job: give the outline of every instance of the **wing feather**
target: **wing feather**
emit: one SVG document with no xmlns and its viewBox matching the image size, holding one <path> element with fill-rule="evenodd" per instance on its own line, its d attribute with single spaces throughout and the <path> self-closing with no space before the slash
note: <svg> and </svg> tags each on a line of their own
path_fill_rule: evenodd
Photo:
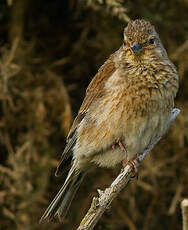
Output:
<svg viewBox="0 0 188 230">
<path fill-rule="evenodd" d="M 84 118 L 87 113 L 88 110 L 93 101 L 97 99 L 101 94 L 105 83 L 107 79 L 111 76 L 116 69 L 114 61 L 114 54 L 112 54 L 106 62 L 102 65 L 93 79 L 90 83 L 86 91 L 86 95 L 84 100 L 81 106 L 77 116 L 74 121 L 72 126 L 67 137 L 67 143 L 65 148 L 63 152 L 58 166 L 56 172 L 56 176 L 60 175 L 63 167 L 62 167 L 65 162 L 66 165 L 66 161 L 71 157 L 71 150 L 75 144 L 77 139 L 77 129 L 80 123 Z"/>
</svg>

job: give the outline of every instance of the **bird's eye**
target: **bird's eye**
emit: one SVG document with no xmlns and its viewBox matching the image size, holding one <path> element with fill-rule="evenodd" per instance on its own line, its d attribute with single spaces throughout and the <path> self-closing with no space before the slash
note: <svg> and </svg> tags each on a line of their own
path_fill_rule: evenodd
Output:
<svg viewBox="0 0 188 230">
<path fill-rule="evenodd" d="M 149 40 L 149 44 L 154 44 L 155 42 L 154 38 L 152 38 Z"/>
<path fill-rule="evenodd" d="M 126 45 L 126 41 L 124 39 L 123 44 L 125 47 Z"/>
</svg>

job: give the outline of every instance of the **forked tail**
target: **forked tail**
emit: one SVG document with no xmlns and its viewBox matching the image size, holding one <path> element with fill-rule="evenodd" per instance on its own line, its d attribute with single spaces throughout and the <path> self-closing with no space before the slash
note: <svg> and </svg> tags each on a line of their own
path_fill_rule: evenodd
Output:
<svg viewBox="0 0 188 230">
<path fill-rule="evenodd" d="M 83 179 L 84 175 L 84 173 L 79 172 L 75 172 L 75 169 L 72 167 L 69 172 L 69 173 L 65 182 L 57 194 L 44 213 L 40 220 L 40 222 L 44 221 L 45 220 L 49 220 L 56 216 L 58 216 L 59 220 L 62 222 L 64 217 L 65 217 L 76 192 L 78 189 Z"/>
</svg>

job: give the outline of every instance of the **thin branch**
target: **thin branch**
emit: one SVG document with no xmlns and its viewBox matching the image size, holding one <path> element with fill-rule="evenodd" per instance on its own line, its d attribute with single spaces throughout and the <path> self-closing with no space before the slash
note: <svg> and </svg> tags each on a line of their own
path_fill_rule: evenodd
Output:
<svg viewBox="0 0 188 230">
<path fill-rule="evenodd" d="M 130 20 L 129 16 L 127 14 L 127 8 L 123 5 L 125 5 L 123 1 L 121 0 L 117 1 L 111 0 L 87 0 L 87 6 L 88 6 L 95 10 L 105 9 L 108 13 L 112 15 L 117 17 L 124 22 L 128 23 Z"/>
<path fill-rule="evenodd" d="M 183 222 L 183 230 L 188 230 L 188 198 L 184 199 L 183 199 L 181 203 L 182 214 Z"/>
<path fill-rule="evenodd" d="M 113 200 L 117 197 L 119 193 L 128 183 L 134 175 L 135 174 L 135 170 L 133 166 L 129 165 L 127 165 L 117 177 L 114 181 L 110 186 L 110 187 L 105 189 L 104 191 L 98 190 L 99 196 L 98 198 L 94 197 L 90 208 L 85 216 L 81 222 L 80 225 L 77 230 L 92 230 L 97 223 L 104 212 L 109 206 Z M 180 110 L 176 108 L 172 110 L 171 115 L 168 122 L 163 130 L 160 135 L 155 138 L 146 148 L 143 152 L 144 153 L 140 154 L 138 158 L 134 160 L 134 163 L 137 168 L 144 159 L 148 153 L 149 153 L 162 137 L 168 128 L 172 123 L 180 112 Z"/>
</svg>

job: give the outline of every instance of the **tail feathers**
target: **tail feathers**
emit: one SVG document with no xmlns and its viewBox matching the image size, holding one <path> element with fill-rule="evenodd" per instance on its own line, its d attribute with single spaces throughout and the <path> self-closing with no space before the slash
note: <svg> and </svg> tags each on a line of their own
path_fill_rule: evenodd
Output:
<svg viewBox="0 0 188 230">
<path fill-rule="evenodd" d="M 83 177 L 84 176 L 79 177 L 78 179 L 73 185 L 67 192 L 65 195 L 65 196 L 62 201 L 55 215 L 58 215 L 58 218 L 60 222 L 62 222 L 68 211 L 74 197 L 82 181 Z"/>
<path fill-rule="evenodd" d="M 65 182 L 57 194 L 44 213 L 40 220 L 40 222 L 44 221 L 45 220 L 51 220 L 53 217 L 58 216 L 59 220 L 62 222 L 64 217 L 65 217 L 76 192 L 78 189 L 83 179 L 84 175 L 83 173 L 75 173 L 75 171 L 74 170 L 70 170 L 70 171 L 67 178 Z"/>
</svg>

